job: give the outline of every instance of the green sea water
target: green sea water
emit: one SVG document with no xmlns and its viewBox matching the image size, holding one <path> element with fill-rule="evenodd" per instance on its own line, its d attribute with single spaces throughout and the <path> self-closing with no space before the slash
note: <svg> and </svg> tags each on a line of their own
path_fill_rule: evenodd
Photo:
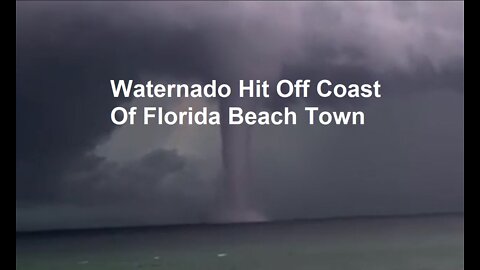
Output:
<svg viewBox="0 0 480 270">
<path fill-rule="evenodd" d="M 54 270 L 165 269 L 174 270 L 187 269 L 224 270 L 245 269 L 249 270 L 284 269 L 299 270 L 303 269 L 356 270 L 410 270 L 456 270 L 464 269 L 464 215 L 370 219 L 369 218 L 307 221 L 256 224 L 177 226 L 119 229 L 83 230 L 34 233 L 17 233 L 16 258 L 16 270 Z"/>
</svg>

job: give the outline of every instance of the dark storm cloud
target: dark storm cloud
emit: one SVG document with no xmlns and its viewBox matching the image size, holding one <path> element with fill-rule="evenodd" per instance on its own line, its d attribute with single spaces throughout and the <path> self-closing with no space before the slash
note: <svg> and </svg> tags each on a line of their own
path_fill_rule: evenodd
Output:
<svg viewBox="0 0 480 270">
<path fill-rule="evenodd" d="M 320 3 L 128 3 L 69 3 L 56 2 L 52 3 L 17 3 L 17 86 L 16 93 L 17 203 L 21 226 L 35 228 L 35 223 L 48 215 L 28 214 L 27 206 L 41 209 L 65 204 L 75 207 L 97 207 L 129 205 L 132 214 L 151 205 L 173 204 L 188 211 L 169 212 L 168 207 L 160 207 L 159 213 L 165 217 L 141 217 L 141 222 L 170 222 L 203 220 L 210 200 L 209 185 L 199 185 L 197 169 L 187 157 L 171 151 L 157 150 L 135 162 L 117 164 L 90 154 L 93 148 L 109 138 L 114 130 L 109 118 L 111 109 L 124 100 L 113 100 L 109 87 L 109 79 L 141 79 L 146 75 L 203 81 L 212 79 L 231 81 L 239 78 L 304 79 L 326 78 L 340 82 L 367 82 L 380 79 L 391 96 L 427 91 L 445 90 L 463 93 L 463 3 L 428 3 L 412 4 L 374 3 L 370 4 Z M 277 201 L 287 190 L 312 190 L 319 182 L 311 182 L 321 177 L 331 184 L 338 176 L 333 170 L 325 174 L 307 164 L 301 169 L 264 176 L 273 159 L 264 157 L 258 177 L 265 180 L 256 184 L 258 191 L 266 191 L 274 178 L 279 178 L 284 187 L 272 192 L 272 197 L 266 196 L 264 208 L 283 218 L 293 216 L 303 206 L 336 201 L 328 195 L 317 201 L 315 194 L 310 194 L 299 204 L 290 207 Z M 304 216 L 334 215 L 338 206 L 326 212 L 315 209 L 305 210 Z M 268 108 L 276 108 L 293 100 L 269 100 Z M 303 174 L 304 182 L 295 184 L 288 175 L 294 172 Z M 364 191 L 381 189 L 382 183 L 372 181 Z M 462 137 L 463 128 L 455 126 L 459 133 L 452 134 L 455 140 Z M 318 156 L 304 152 L 305 160 L 315 160 Z M 458 211 L 459 196 L 449 200 Z M 454 174 L 451 184 L 458 185 L 460 175 Z M 332 149 L 332 153 L 343 153 L 347 148 Z M 327 105 L 341 105 L 335 100 L 327 100 Z M 440 192 L 435 192 L 431 201 L 436 203 Z M 318 104 L 320 100 L 308 99 L 309 104 Z M 93 220 L 90 225 L 107 224 Z M 401 208 L 402 198 L 394 206 Z M 439 205 L 438 212 L 449 207 Z M 278 214 L 282 207 L 287 214 Z M 453 141 L 453 147 L 458 147 L 458 141 Z M 342 175 L 346 178 L 357 178 L 351 175 Z M 63 226 L 61 221 L 51 226 Z M 167 185 L 173 178 L 175 185 Z"/>
<path fill-rule="evenodd" d="M 121 101 L 113 99 L 108 89 L 109 79 L 124 78 L 136 79 L 144 71 L 164 73 L 172 73 L 179 76 L 205 76 L 209 63 L 205 58 L 207 49 L 202 45 L 202 37 L 200 32 L 179 28 L 173 29 L 166 25 L 143 28 L 141 22 L 131 32 L 122 25 L 118 26 L 109 22 L 109 18 L 95 13 L 92 8 L 67 4 L 60 8 L 53 4 L 36 4 L 19 3 L 17 22 L 17 89 L 16 93 L 17 113 L 17 199 L 21 202 L 39 199 L 54 200 L 62 192 L 61 173 L 68 163 L 73 162 L 107 136 L 114 128 L 109 119 L 110 110 Z M 122 9 L 117 16 L 128 15 L 127 10 Z"/>
</svg>

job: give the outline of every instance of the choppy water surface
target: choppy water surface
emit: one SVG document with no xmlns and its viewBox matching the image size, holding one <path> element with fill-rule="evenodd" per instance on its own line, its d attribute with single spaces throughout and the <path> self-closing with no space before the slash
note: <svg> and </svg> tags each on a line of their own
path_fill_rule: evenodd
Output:
<svg viewBox="0 0 480 270">
<path fill-rule="evenodd" d="M 264 269 L 290 269 L 294 270 L 307 269 L 375 270 L 380 269 L 416 270 L 443 269 L 453 270 L 464 269 L 464 217 L 459 215 L 415 217 L 402 218 L 352 219 L 241 225 L 211 225 L 124 229 L 89 230 L 24 234 L 17 234 L 16 258 L 17 270 L 25 270 L 128 269 L 203 269 L 214 270 L 245 269 L 249 270 Z"/>
</svg>

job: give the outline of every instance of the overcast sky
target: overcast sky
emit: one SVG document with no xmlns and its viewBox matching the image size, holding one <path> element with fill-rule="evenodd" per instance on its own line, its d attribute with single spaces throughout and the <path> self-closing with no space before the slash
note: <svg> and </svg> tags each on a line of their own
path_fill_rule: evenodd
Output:
<svg viewBox="0 0 480 270">
<path fill-rule="evenodd" d="M 340 83 L 372 83 L 378 79 L 382 85 L 382 99 L 351 101 L 331 99 L 282 100 L 272 99 L 255 102 L 254 107 L 272 110 L 288 105 L 301 112 L 306 105 L 320 106 L 326 110 L 363 110 L 366 116 L 366 126 L 306 126 L 253 127 L 251 131 L 252 167 L 251 178 L 245 186 L 250 203 L 269 220 L 344 216 L 455 212 L 463 212 L 464 167 L 464 11 L 463 2 L 213 2 L 57 2 L 17 2 L 16 53 L 16 201 L 18 230 L 83 227 L 209 222 L 225 177 L 222 171 L 222 139 L 219 127 L 165 126 L 114 126 L 110 119 L 110 112 L 116 105 L 133 106 L 151 105 L 174 109 L 188 106 L 218 108 L 216 100 L 165 99 L 145 100 L 116 99 L 111 96 L 110 79 L 153 80 L 159 82 L 207 82 L 213 79 L 229 82 L 242 78 L 331 80 Z"/>
</svg>

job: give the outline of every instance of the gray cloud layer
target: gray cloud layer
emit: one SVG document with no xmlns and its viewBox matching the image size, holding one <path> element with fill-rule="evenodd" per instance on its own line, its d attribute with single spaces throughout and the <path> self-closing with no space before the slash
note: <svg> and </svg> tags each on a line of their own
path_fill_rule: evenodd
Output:
<svg viewBox="0 0 480 270">
<path fill-rule="evenodd" d="M 219 131 L 212 128 L 192 131 L 160 127 L 115 129 L 108 116 L 114 105 L 131 101 L 111 98 L 109 79 L 162 79 L 188 81 L 231 80 L 255 77 L 270 79 L 289 78 L 329 79 L 341 82 L 363 82 L 379 79 L 383 84 L 384 98 L 377 103 L 304 100 L 309 104 L 319 104 L 327 108 L 349 106 L 366 110 L 369 123 L 366 127 L 341 127 L 315 128 L 306 126 L 253 129 L 254 178 L 249 185 L 250 199 L 271 218 L 293 218 L 347 215 L 463 211 L 463 2 L 443 3 L 433 2 L 411 3 L 372 2 L 362 3 L 256 3 L 252 2 L 210 3 L 129 2 L 53 3 L 19 2 L 17 6 L 17 113 L 17 229 L 164 223 L 205 222 L 215 207 L 215 197 L 222 180 L 218 148 L 220 144 Z M 294 106 L 304 106 L 291 100 L 272 100 L 257 105 L 273 109 L 288 103 Z M 177 106 L 178 100 L 166 101 L 165 106 Z"/>
</svg>

